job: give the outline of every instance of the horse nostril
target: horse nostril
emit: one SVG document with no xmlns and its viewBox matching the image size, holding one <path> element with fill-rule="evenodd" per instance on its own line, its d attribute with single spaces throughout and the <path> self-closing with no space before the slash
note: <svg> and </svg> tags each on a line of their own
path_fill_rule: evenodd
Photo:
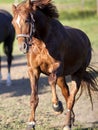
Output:
<svg viewBox="0 0 98 130">
<path fill-rule="evenodd" d="M 23 43 L 23 49 L 27 49 L 27 44 L 25 43 Z"/>
<path fill-rule="evenodd" d="M 19 50 L 23 52 L 24 53 L 26 53 L 28 50 L 28 45 L 24 42 L 20 44 L 19 45 Z"/>
</svg>

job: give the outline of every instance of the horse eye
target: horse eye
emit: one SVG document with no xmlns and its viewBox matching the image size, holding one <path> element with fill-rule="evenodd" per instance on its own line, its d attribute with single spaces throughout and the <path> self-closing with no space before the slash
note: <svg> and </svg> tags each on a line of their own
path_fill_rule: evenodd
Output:
<svg viewBox="0 0 98 130">
<path fill-rule="evenodd" d="M 25 22 L 25 23 L 29 23 L 30 21 L 30 19 L 26 19 Z"/>
</svg>

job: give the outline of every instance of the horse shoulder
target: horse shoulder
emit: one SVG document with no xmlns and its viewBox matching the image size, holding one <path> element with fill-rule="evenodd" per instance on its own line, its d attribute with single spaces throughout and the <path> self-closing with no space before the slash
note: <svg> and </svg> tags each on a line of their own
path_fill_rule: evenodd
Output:
<svg viewBox="0 0 98 130">
<path fill-rule="evenodd" d="M 31 39 L 33 40 L 33 44 L 31 48 L 30 47 L 29 56 L 28 54 L 29 58 L 26 58 L 29 60 L 29 64 L 33 67 L 40 67 L 41 71 L 46 73 L 50 73 L 54 71 L 58 68 L 60 63 L 58 62 L 60 61 L 56 61 L 49 53 L 49 51 L 46 47 L 45 43 L 43 41 L 36 38 Z"/>
</svg>

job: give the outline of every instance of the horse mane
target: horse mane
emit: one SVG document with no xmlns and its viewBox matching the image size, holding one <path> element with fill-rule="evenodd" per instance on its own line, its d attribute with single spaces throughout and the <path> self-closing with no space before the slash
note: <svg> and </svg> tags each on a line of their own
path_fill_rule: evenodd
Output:
<svg viewBox="0 0 98 130">
<path fill-rule="evenodd" d="M 47 16 L 51 18 L 58 18 L 59 16 L 58 11 L 56 7 L 56 6 L 51 3 L 46 4 L 48 5 L 39 6 L 37 7 L 38 9 L 39 10 Z"/>
<path fill-rule="evenodd" d="M 59 16 L 58 11 L 56 7 L 56 6 L 51 3 L 46 4 L 48 5 L 43 5 L 37 6 L 37 10 L 41 11 L 43 13 L 48 17 L 53 18 L 58 18 Z M 18 3 L 18 7 L 27 2 L 25 1 L 27 0 L 22 1 L 19 5 Z M 33 4 L 34 0 L 33 2 L 32 0 L 32 6 Z"/>
</svg>

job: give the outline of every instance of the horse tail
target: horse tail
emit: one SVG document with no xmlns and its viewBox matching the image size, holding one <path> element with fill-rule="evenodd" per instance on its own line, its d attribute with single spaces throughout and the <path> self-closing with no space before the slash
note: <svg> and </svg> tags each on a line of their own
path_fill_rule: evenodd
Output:
<svg viewBox="0 0 98 130">
<path fill-rule="evenodd" d="M 88 94 L 89 95 L 92 107 L 93 110 L 93 103 L 92 96 L 92 92 L 97 91 L 98 91 L 98 81 L 96 77 L 97 77 L 98 73 L 98 71 L 97 71 L 92 67 L 90 65 L 84 73 L 83 78 L 82 76 L 81 87 L 81 91 L 80 96 L 84 87 L 86 88 L 87 88 Z M 86 86 L 87 87 L 85 87 L 85 86 Z"/>
</svg>

